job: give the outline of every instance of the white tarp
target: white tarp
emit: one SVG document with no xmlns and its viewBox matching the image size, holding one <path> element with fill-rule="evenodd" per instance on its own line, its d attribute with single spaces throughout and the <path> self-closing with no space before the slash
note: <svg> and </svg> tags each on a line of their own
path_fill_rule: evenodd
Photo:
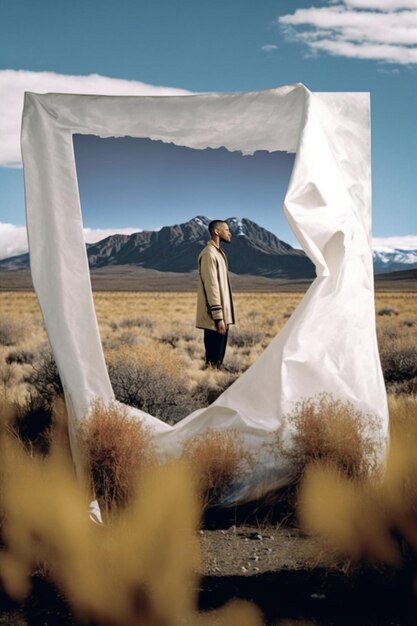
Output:
<svg viewBox="0 0 417 626">
<path fill-rule="evenodd" d="M 114 398 L 104 359 L 91 290 L 73 150 L 72 134 L 146 137 L 198 149 L 223 147 L 249 154 L 259 150 L 296 152 L 296 158 L 285 201 L 284 212 L 302 247 L 316 266 L 317 277 L 290 320 L 254 364 L 208 408 L 198 410 L 173 427 L 132 407 L 130 412 L 153 426 L 159 451 L 177 455 L 184 440 L 209 428 L 238 428 L 248 449 L 260 451 L 279 428 L 284 445 L 292 436 L 285 419 L 297 400 L 326 392 L 353 403 L 360 410 L 378 417 L 381 441 L 386 441 L 388 426 L 386 395 L 376 342 L 371 241 L 369 93 L 313 93 L 300 84 L 258 92 L 159 97 L 111 96 L 25 93 L 22 132 L 22 147 L 25 182 L 28 236 L 33 281 L 64 388 L 70 419 L 70 436 L 76 465 L 77 461 L 75 422 L 86 417 L 92 400 L 98 397 L 106 401 Z M 270 459 L 260 455 L 253 482 L 270 470 L 272 484 L 283 485 L 291 481 L 292 469 L 284 460 L 270 468 Z M 238 497 L 245 497 L 253 487 L 241 485 Z"/>
</svg>

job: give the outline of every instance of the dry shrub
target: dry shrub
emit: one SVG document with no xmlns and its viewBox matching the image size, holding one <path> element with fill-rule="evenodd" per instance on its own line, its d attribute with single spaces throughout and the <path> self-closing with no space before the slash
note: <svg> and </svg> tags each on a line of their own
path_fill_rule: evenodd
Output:
<svg viewBox="0 0 417 626">
<path fill-rule="evenodd" d="M 384 472 L 379 475 L 377 481 L 372 477 L 357 479 L 346 476 L 337 465 L 321 461 L 313 462 L 307 467 L 299 490 L 298 511 L 303 528 L 309 532 L 325 537 L 346 556 L 355 559 L 363 558 L 387 562 L 397 566 L 401 559 L 401 545 L 396 538 L 401 535 L 404 543 L 417 552 L 417 458 L 415 452 L 417 444 L 417 398 L 390 397 L 389 402 L 391 425 L 391 440 Z"/>
<path fill-rule="evenodd" d="M 383 443 L 378 436 L 378 418 L 374 415 L 364 414 L 348 401 L 344 401 L 333 398 L 329 393 L 322 393 L 315 397 L 304 399 L 296 403 L 292 412 L 286 418 L 293 432 L 292 437 L 292 446 L 284 449 L 279 438 L 274 443 L 278 454 L 286 456 L 301 473 L 309 463 L 321 460 L 333 463 L 346 475 L 352 477 L 359 477 L 364 476 L 376 470 L 378 466 L 378 449 Z"/>
<path fill-rule="evenodd" d="M 16 418 L 16 405 L 5 397 L 4 394 L 0 394 L 0 445 L 5 435 L 5 434 L 12 435 L 13 433 L 11 426 Z M 0 493 L 1 496 L 1 490 Z"/>
<path fill-rule="evenodd" d="M 24 338 L 25 330 L 24 324 L 20 321 L 15 320 L 11 318 L 3 317 L 0 321 L 0 345 L 7 346 L 12 346 L 17 344 Z"/>
<path fill-rule="evenodd" d="M 236 380 L 237 376 L 235 373 L 224 373 L 224 375 L 215 378 L 208 376 L 203 380 L 197 384 L 193 391 L 193 397 L 197 406 L 202 407 L 206 406 L 212 403 Z M 214 375 L 218 371 L 214 368 L 213 368 Z"/>
<path fill-rule="evenodd" d="M 253 329 L 243 329 L 233 328 L 229 334 L 229 342 L 230 346 L 234 346 L 238 348 L 248 348 L 252 347 L 261 342 L 264 338 L 264 333 L 258 331 Z"/>
<path fill-rule="evenodd" d="M 388 392 L 398 394 L 412 394 L 417 392 L 417 351 L 416 347 L 417 337 L 416 327 L 402 322 L 402 325 L 390 323 L 382 325 L 377 331 L 378 343 L 381 363 Z"/>
<path fill-rule="evenodd" d="M 10 351 L 6 358 L 6 363 L 9 364 L 15 363 L 20 365 L 23 364 L 30 364 L 34 362 L 35 356 L 35 351 L 28 349 L 23 348 Z"/>
<path fill-rule="evenodd" d="M 79 427 L 79 438 L 81 452 L 84 460 L 86 474 L 90 482 L 90 487 L 106 510 L 125 507 L 131 498 L 137 474 L 146 466 L 153 464 L 156 460 L 155 448 L 152 442 L 152 434 L 150 429 L 141 422 L 129 416 L 127 407 L 112 403 L 106 405 L 98 400 L 93 403 L 90 415 Z"/>
<path fill-rule="evenodd" d="M 390 432 L 392 438 L 405 437 L 417 443 L 417 396 L 411 396 L 401 395 L 397 396 L 393 395 L 388 395 L 388 402 L 390 422 Z"/>
<path fill-rule="evenodd" d="M 415 452 L 417 447 L 417 396 L 401 396 L 397 397 L 391 396 L 389 400 L 391 443 L 387 463 L 385 482 L 386 492 L 389 497 L 391 507 L 395 506 L 396 511 L 401 513 L 401 517 L 405 516 L 405 511 L 417 506 L 417 456 Z"/>
<path fill-rule="evenodd" d="M 238 356 L 232 355 L 234 356 L 228 356 L 224 367 L 224 371 L 235 375 L 239 375 L 245 371 L 249 367 L 248 363 Z M 229 380 L 228 385 L 232 384 L 237 377 L 237 376 Z"/>
<path fill-rule="evenodd" d="M 231 484 L 234 480 L 241 476 L 249 468 L 253 466 L 254 461 L 252 456 L 245 447 L 241 436 L 237 430 L 233 429 L 220 431 L 214 428 L 209 428 L 204 433 L 196 435 L 184 443 L 182 453 L 184 459 L 191 463 L 199 477 L 199 485 L 204 505 L 209 505 L 219 501 L 223 493 Z"/>
<path fill-rule="evenodd" d="M 401 335 L 399 327 L 391 324 L 390 325 L 377 328 L 377 335 L 379 350 L 384 349 L 386 343 L 389 345 L 391 342 L 399 339 Z"/>
<path fill-rule="evenodd" d="M 396 393 L 417 393 L 417 348 L 413 345 L 403 345 L 400 343 L 391 342 L 390 344 L 385 344 L 384 348 L 380 350 L 381 363 L 388 391 Z"/>
<path fill-rule="evenodd" d="M 373 496 L 370 484 L 351 479 L 334 464 L 322 462 L 316 462 L 309 465 L 306 470 L 299 490 L 298 507 L 299 520 L 303 528 L 311 534 L 323 536 L 344 555 L 356 560 L 367 558 L 385 561 L 395 565 L 399 565 L 399 552 L 390 534 L 389 524 L 385 512 Z"/>
<path fill-rule="evenodd" d="M 117 327 L 124 328 L 131 328 L 135 327 L 144 328 L 150 330 L 154 327 L 154 320 L 146 316 L 140 316 L 132 318 L 126 318 L 122 320 L 116 325 L 116 329 Z"/>
<path fill-rule="evenodd" d="M 172 355 L 170 348 L 159 345 L 157 349 L 152 346 L 144 346 L 134 350 L 122 349 L 114 351 L 107 355 L 107 360 L 109 375 L 116 399 L 123 403 L 140 409 L 171 423 L 179 420 L 193 410 L 194 404 L 188 390 L 187 380 L 184 374 L 184 365 L 182 361 Z"/>
<path fill-rule="evenodd" d="M 173 468 L 161 470 L 143 477 L 140 493 L 124 518 L 108 528 L 98 528 L 88 520 L 86 494 L 57 457 L 48 458 L 41 462 L 26 456 L 9 441 L 2 448 L 3 468 L 5 473 L 3 503 L 7 512 L 4 530 L 7 548 L 1 555 L 1 577 L 7 593 L 15 599 L 22 600 L 30 591 L 30 574 L 39 563 L 45 563 L 52 579 L 70 602 L 76 617 L 86 623 L 124 625 L 143 623 L 150 625 L 165 624 L 179 625 L 187 614 L 193 612 L 194 594 L 192 586 L 197 557 L 196 541 L 192 534 L 198 518 L 197 509 L 193 502 L 194 492 L 188 476 L 184 471 Z"/>
<path fill-rule="evenodd" d="M 116 348 L 122 346 L 127 346 L 131 347 L 139 343 L 140 343 L 140 339 L 134 332 L 128 331 L 126 331 L 121 333 L 117 339 L 117 341 L 114 345 Z"/>
<path fill-rule="evenodd" d="M 160 336 L 159 341 L 163 344 L 169 344 L 172 348 L 176 348 L 180 342 L 190 343 L 194 341 L 196 337 L 193 333 L 189 332 L 179 331 L 171 331 Z"/>
<path fill-rule="evenodd" d="M 32 366 L 32 370 L 28 374 L 24 376 L 24 382 L 30 385 L 39 396 L 46 402 L 52 405 L 57 398 L 63 395 L 63 388 L 55 359 L 51 351 L 47 349 L 44 349 L 39 352 L 37 357 Z"/>
<path fill-rule="evenodd" d="M 260 614 L 253 607 L 243 615 L 244 603 L 230 604 L 221 610 L 199 614 L 197 608 L 199 549 L 196 532 L 200 513 L 196 485 L 191 467 L 179 462 L 145 468 L 137 480 L 128 509 L 123 510 L 106 526 L 97 526 L 88 519 L 88 491 L 75 477 L 62 432 L 55 427 L 50 454 L 46 457 L 30 457 L 15 438 L 0 431 L 0 509 L 5 512 L 3 531 L 6 545 L 0 554 L 0 576 L 3 590 L 16 601 L 23 601 L 30 591 L 31 574 L 42 564 L 42 571 L 58 588 L 70 605 L 76 621 L 103 626 L 162 626 L 209 625 L 234 626 L 261 626 Z M 67 615 L 60 615 L 57 619 L 66 619 Z M 54 423 L 62 426 L 58 419 Z"/>
<path fill-rule="evenodd" d="M 14 403 L 15 417 L 10 426 L 12 431 L 30 453 L 35 453 L 45 455 L 49 452 L 53 416 L 52 406 L 39 396 L 31 396 L 29 395 L 23 403 Z"/>
<path fill-rule="evenodd" d="M 393 316 L 393 315 L 397 316 L 399 313 L 399 311 L 395 308 L 387 306 L 385 306 L 378 310 L 377 314 L 380 316 Z"/>
<path fill-rule="evenodd" d="M 3 392 L 5 396 L 7 396 L 8 388 L 12 387 L 15 382 L 17 378 L 17 374 L 16 369 L 14 364 L 4 364 L 0 363 L 0 382 L 3 387 Z"/>
</svg>

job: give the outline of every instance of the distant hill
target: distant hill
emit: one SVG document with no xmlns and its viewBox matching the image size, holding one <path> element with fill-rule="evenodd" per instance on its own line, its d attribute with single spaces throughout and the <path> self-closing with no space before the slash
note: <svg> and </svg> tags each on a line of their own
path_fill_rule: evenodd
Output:
<svg viewBox="0 0 417 626">
<path fill-rule="evenodd" d="M 90 269 L 94 270 L 114 266 L 130 266 L 162 272 L 181 273 L 187 274 L 196 270 L 196 263 L 198 255 L 208 240 L 208 229 L 209 219 L 204 216 L 198 216 L 185 223 L 162 227 L 159 231 L 144 231 L 128 235 L 115 234 L 95 243 L 86 245 Z M 303 251 L 294 248 L 251 220 L 232 217 L 227 219 L 233 238 L 231 245 L 224 244 L 228 259 L 230 271 L 238 275 L 246 275 L 285 280 L 312 280 L 315 276 L 314 266 Z M 376 275 L 408 270 L 417 269 L 417 250 L 386 249 L 380 248 L 373 252 L 374 271 Z M 5 259 L 0 261 L 0 271 L 29 269 L 29 255 L 27 253 Z"/>
<path fill-rule="evenodd" d="M 405 288 L 411 288 L 417 291 L 417 268 L 413 269 L 405 270 L 376 274 L 375 277 L 375 284 L 376 288 L 382 288 L 385 284 L 389 290 L 389 286 L 396 284 L 397 287 L 403 286 Z"/>
<path fill-rule="evenodd" d="M 144 231 L 128 235 L 112 235 L 96 243 L 86 245 L 90 269 L 94 269 L 117 265 L 131 265 L 164 272 L 187 273 L 196 269 L 197 257 L 209 238 L 208 229 L 209 219 L 203 216 L 198 216 L 183 224 L 162 227 L 159 231 Z M 290 279 L 310 279 L 315 277 L 314 266 L 303 251 L 296 249 L 279 239 L 272 233 L 246 218 L 240 219 L 233 217 L 226 220 L 233 235 L 232 243 L 226 247 L 230 271 L 236 274 L 246 274 L 271 278 Z M 28 253 L 0 261 L 0 270 L 28 269 L 29 265 Z"/>
</svg>

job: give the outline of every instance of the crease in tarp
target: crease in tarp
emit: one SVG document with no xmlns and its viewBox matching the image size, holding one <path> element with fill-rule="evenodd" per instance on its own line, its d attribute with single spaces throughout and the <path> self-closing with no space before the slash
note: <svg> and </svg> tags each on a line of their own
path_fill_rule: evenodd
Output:
<svg viewBox="0 0 417 626">
<path fill-rule="evenodd" d="M 49 338 L 65 388 L 72 451 L 76 467 L 80 469 L 76 432 L 78 421 L 87 419 L 93 400 L 100 398 L 107 402 L 114 399 L 101 344 L 91 289 L 71 134 L 145 137 L 197 149 L 221 147 L 251 155 L 257 150 L 297 152 L 284 204 L 284 213 L 301 246 L 316 266 L 317 277 L 285 326 L 253 364 L 211 405 L 194 412 L 173 427 L 144 412 L 129 406 L 130 415 L 150 425 L 161 458 L 179 455 L 186 440 L 209 429 L 237 429 L 245 446 L 259 460 L 248 478 L 241 477 L 228 491 L 223 504 L 246 500 L 272 488 L 286 485 L 294 479 L 294 468 L 286 458 L 266 454 L 272 438 L 280 434 L 280 449 L 291 448 L 293 433 L 287 419 L 297 402 L 326 392 L 375 417 L 378 428 L 374 434 L 382 461 L 388 440 L 388 415 L 386 395 L 376 340 L 370 223 L 371 211 L 369 93 L 312 93 L 300 83 L 259 92 L 173 96 L 114 96 L 25 93 L 21 140 L 24 168 L 26 210 L 32 277 Z"/>
</svg>

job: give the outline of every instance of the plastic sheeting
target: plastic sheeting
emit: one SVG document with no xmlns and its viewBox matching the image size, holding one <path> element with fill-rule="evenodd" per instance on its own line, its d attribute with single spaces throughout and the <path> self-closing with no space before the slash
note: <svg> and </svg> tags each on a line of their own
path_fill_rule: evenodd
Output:
<svg viewBox="0 0 417 626">
<path fill-rule="evenodd" d="M 92 399 L 113 400 L 114 396 L 105 364 L 93 302 L 83 231 L 72 140 L 72 133 L 96 134 L 102 137 L 117 136 L 146 137 L 198 149 L 223 147 L 249 155 L 258 150 L 297 152 L 284 206 L 285 214 L 302 247 L 316 266 L 317 278 L 281 332 L 274 339 L 253 365 L 210 406 L 199 410 L 172 427 L 154 417 L 131 407 L 130 414 L 152 426 L 160 455 L 179 455 L 184 441 L 211 428 L 238 430 L 247 449 L 257 454 L 257 463 L 249 478 L 243 476 L 224 497 L 224 503 L 252 498 L 268 489 L 289 484 L 295 471 L 285 454 L 280 458 L 268 452 L 268 443 L 279 434 L 281 447 L 291 446 L 293 426 L 287 420 L 297 400 L 327 392 L 376 418 L 382 458 L 389 428 L 386 395 L 376 342 L 371 241 L 369 93 L 313 93 L 300 84 L 259 92 L 229 94 L 215 93 L 191 96 L 139 97 L 25 93 L 22 139 L 27 219 L 32 278 L 63 384 L 69 416 L 70 438 L 75 464 L 79 466 L 76 438 L 77 421 L 87 418 Z"/>
</svg>

